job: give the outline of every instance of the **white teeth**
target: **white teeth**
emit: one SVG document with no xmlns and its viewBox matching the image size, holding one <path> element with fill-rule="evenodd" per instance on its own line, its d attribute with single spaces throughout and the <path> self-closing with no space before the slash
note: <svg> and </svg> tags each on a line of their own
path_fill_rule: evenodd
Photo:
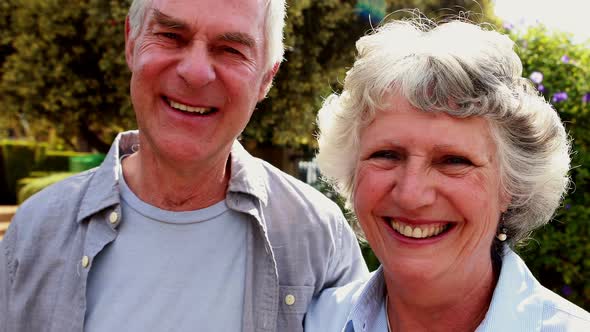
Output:
<svg viewBox="0 0 590 332">
<path fill-rule="evenodd" d="M 176 109 L 183 111 L 194 113 L 204 114 L 210 112 L 212 108 L 193 107 L 186 105 L 170 100 L 169 99 L 170 106 Z"/>
<path fill-rule="evenodd" d="M 412 236 L 413 231 L 411 227 L 407 225 L 406 225 L 403 232 L 403 235 L 410 237 Z"/>
<path fill-rule="evenodd" d="M 401 234 L 407 237 L 416 238 L 426 238 L 438 235 L 446 229 L 444 225 L 431 225 L 411 226 L 400 222 L 393 219 L 391 219 L 390 223 L 392 228 Z"/>
<path fill-rule="evenodd" d="M 420 228 L 418 227 L 414 228 L 414 229 L 412 233 L 412 237 L 417 238 L 422 238 L 422 232 Z"/>
</svg>

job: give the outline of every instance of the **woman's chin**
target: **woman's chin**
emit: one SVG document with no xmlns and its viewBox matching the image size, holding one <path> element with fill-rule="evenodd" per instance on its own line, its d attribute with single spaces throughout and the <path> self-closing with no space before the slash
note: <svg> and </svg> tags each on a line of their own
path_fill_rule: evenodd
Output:
<svg viewBox="0 0 590 332">
<path fill-rule="evenodd" d="M 439 280 L 444 276 L 449 269 L 447 264 L 440 260 L 433 257 L 419 257 L 415 256 L 409 257 L 403 257 L 398 256 L 383 260 L 384 268 L 388 277 L 403 282 L 406 286 L 410 283 L 414 283 L 419 286 L 429 285 L 434 281 Z"/>
</svg>

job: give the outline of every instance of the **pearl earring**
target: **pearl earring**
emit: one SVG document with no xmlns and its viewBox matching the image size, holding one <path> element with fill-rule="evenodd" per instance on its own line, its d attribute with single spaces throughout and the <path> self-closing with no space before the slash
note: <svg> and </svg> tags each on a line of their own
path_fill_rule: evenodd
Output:
<svg viewBox="0 0 590 332">
<path fill-rule="evenodd" d="M 508 230 L 504 227 L 500 227 L 500 231 L 496 236 L 496 237 L 499 241 L 504 242 L 507 238 L 508 237 L 506 233 L 507 231 Z M 502 212 L 501 218 L 500 225 L 504 226 L 504 221 L 505 217 L 503 213 Z"/>
<path fill-rule="evenodd" d="M 503 242 L 507 239 L 506 228 L 502 228 L 501 231 L 501 233 L 497 234 L 496 238 L 500 241 Z"/>
</svg>

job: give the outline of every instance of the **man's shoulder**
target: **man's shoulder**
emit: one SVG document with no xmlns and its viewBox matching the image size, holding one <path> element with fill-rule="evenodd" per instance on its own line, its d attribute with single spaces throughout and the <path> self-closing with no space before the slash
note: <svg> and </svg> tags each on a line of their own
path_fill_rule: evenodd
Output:
<svg viewBox="0 0 590 332">
<path fill-rule="evenodd" d="M 316 210 L 320 213 L 340 213 L 340 209 L 336 203 L 331 200 L 318 190 L 310 185 L 281 170 L 264 160 L 258 159 L 262 166 L 265 172 L 267 183 L 267 191 L 269 195 L 269 200 L 273 200 L 277 202 L 284 201 L 285 204 L 293 204 L 303 206 L 307 209 Z"/>
<path fill-rule="evenodd" d="M 64 221 L 75 218 L 82 199 L 87 190 L 89 183 L 95 172 L 94 170 L 90 170 L 72 176 L 58 182 L 50 185 L 33 195 L 20 205 L 12 222 L 16 224 L 19 229 L 19 233 L 27 231 L 39 230 L 57 226 L 64 225 Z M 52 219 L 59 221 L 59 224 L 48 222 Z"/>
</svg>

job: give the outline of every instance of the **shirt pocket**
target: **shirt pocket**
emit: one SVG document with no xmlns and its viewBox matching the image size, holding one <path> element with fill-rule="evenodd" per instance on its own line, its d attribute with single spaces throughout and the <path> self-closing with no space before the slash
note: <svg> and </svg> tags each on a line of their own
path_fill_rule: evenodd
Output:
<svg viewBox="0 0 590 332">
<path fill-rule="evenodd" d="M 278 331 L 293 332 L 303 332 L 303 319 L 313 296 L 314 290 L 314 286 L 279 286 L 279 302 L 278 325 Z"/>
</svg>

